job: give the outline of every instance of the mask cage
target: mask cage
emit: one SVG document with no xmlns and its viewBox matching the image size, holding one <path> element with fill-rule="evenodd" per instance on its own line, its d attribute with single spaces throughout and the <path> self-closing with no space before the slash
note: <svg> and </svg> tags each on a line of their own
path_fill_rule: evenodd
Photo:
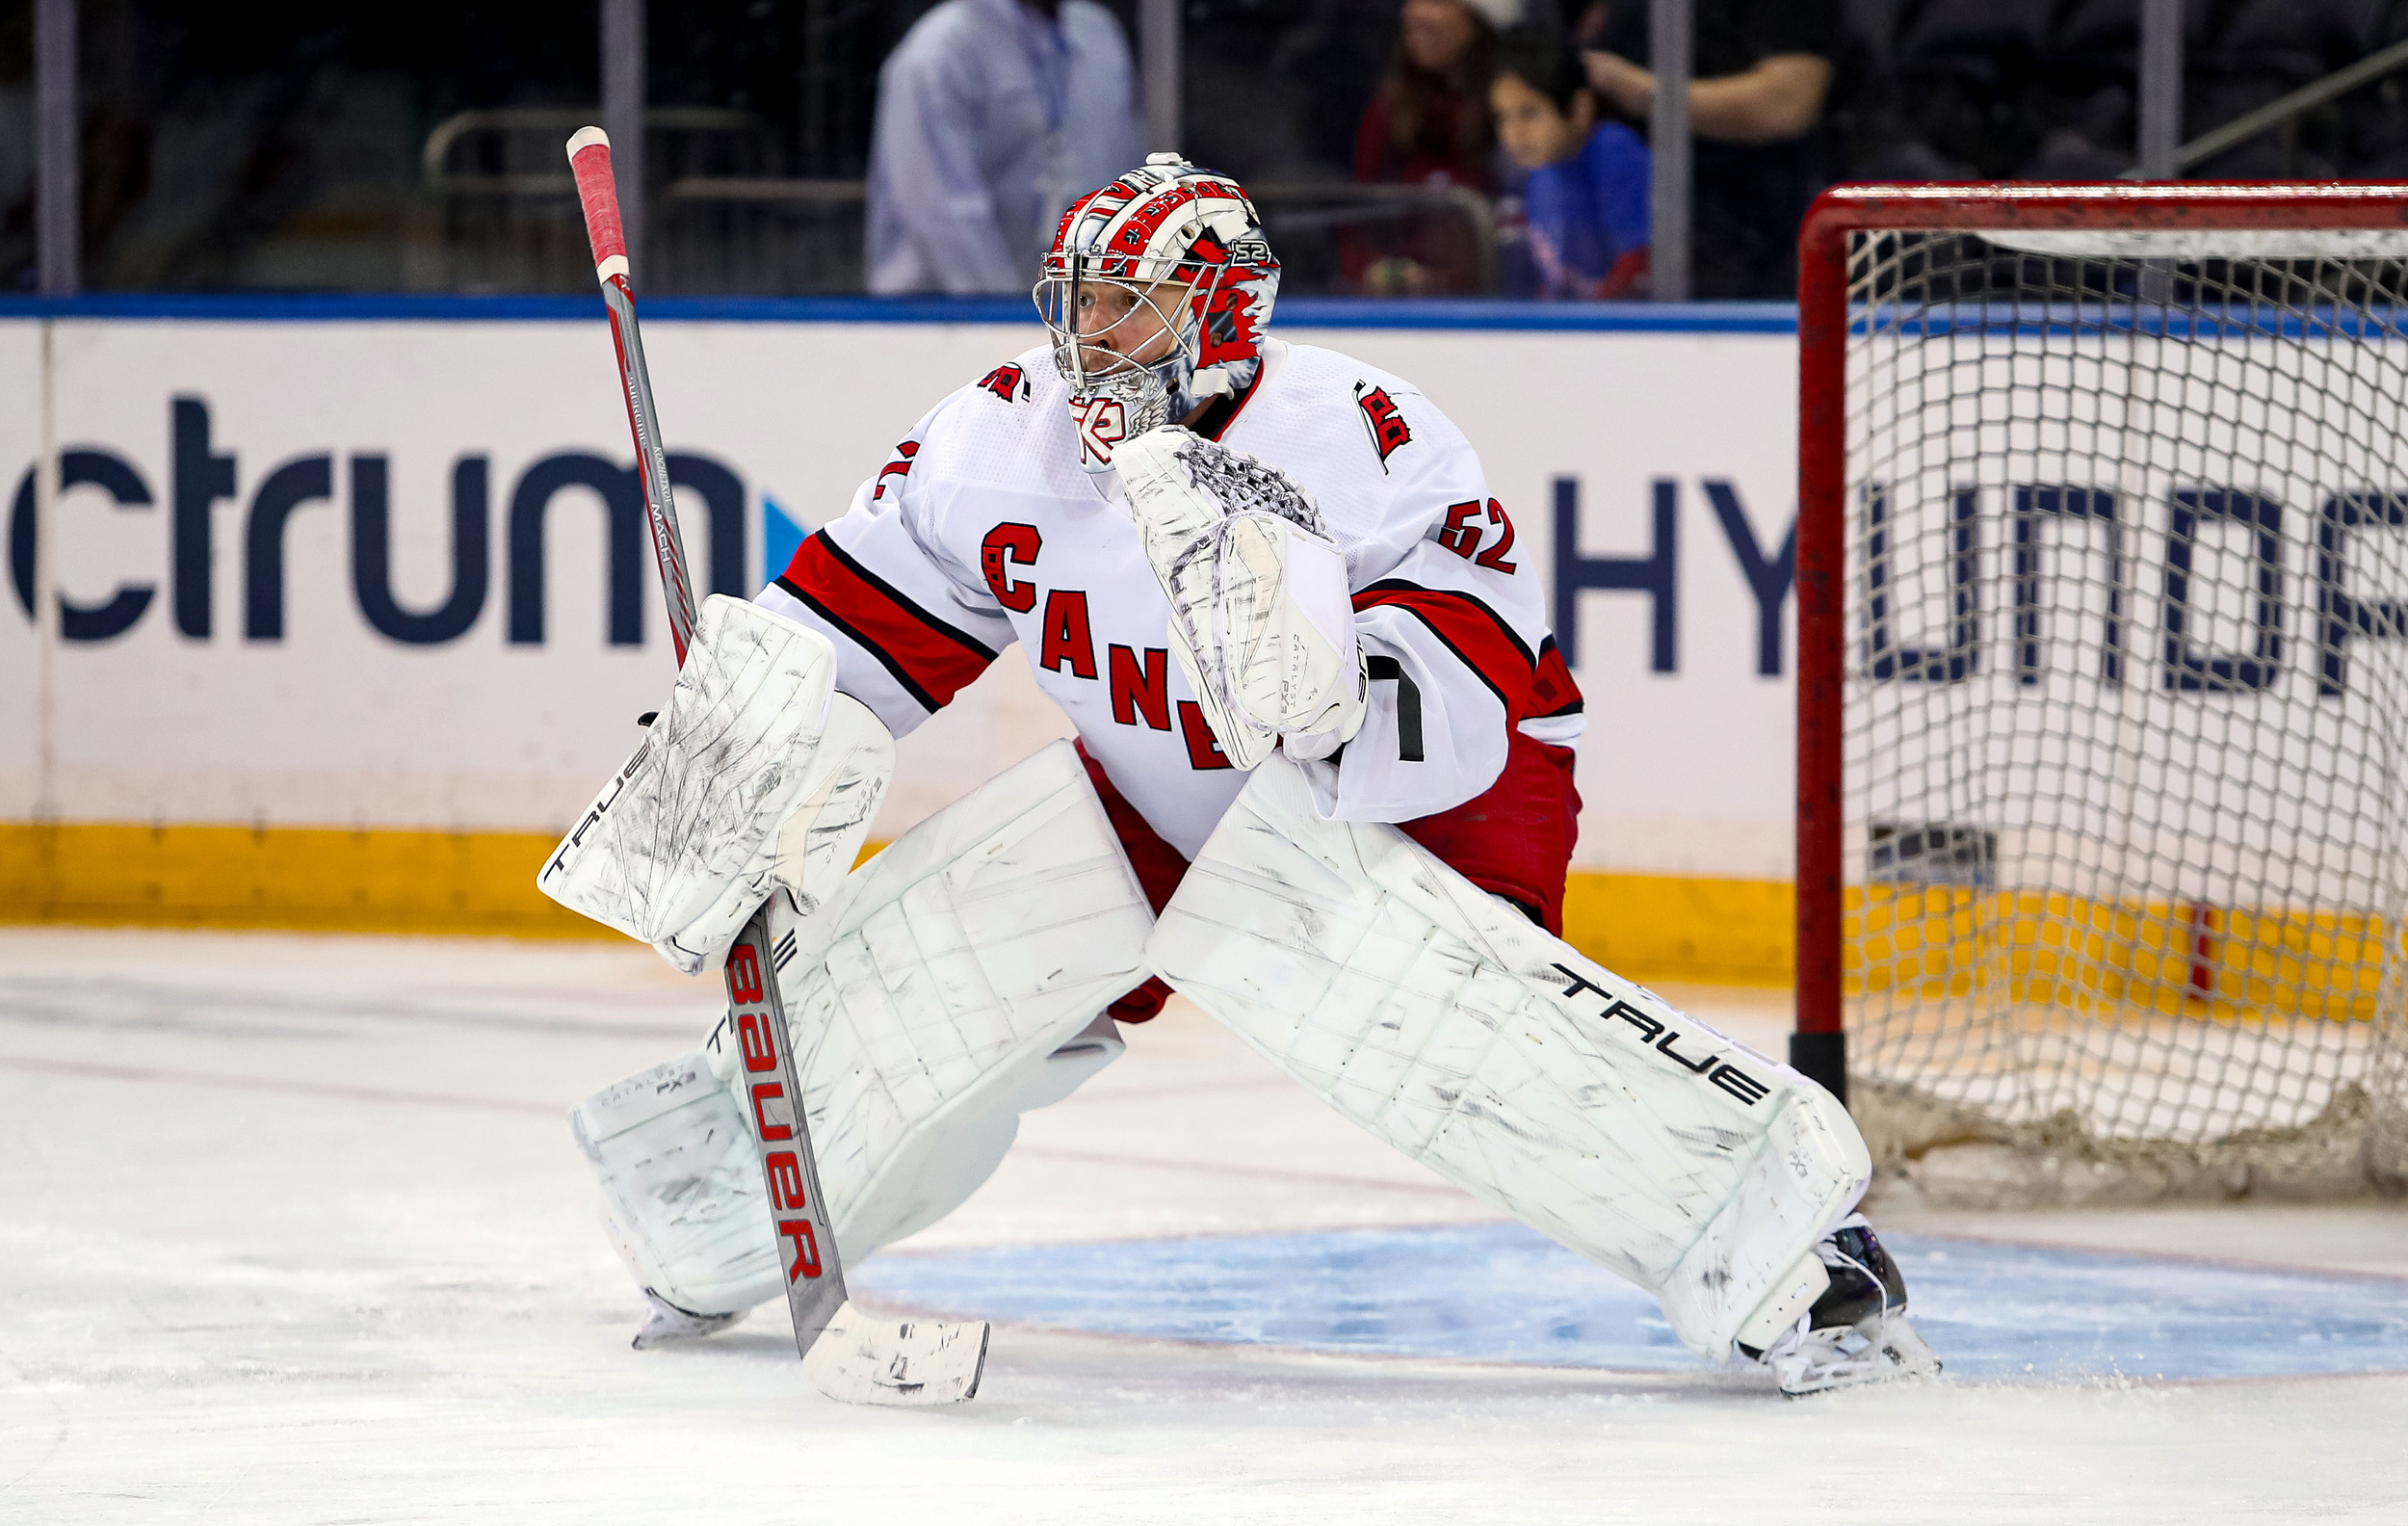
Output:
<svg viewBox="0 0 2408 1526">
<path fill-rule="evenodd" d="M 1049 273 L 1034 285 L 1032 298 L 1052 342 L 1056 365 L 1076 397 L 1142 387 L 1138 379 L 1151 374 L 1169 391 L 1182 391 L 1201 354 L 1202 326 L 1199 314 L 1209 308 L 1230 268 L 1200 263 L 1074 253 L 1048 257 Z M 1145 362 L 1094 344 L 1139 318 L 1150 312 L 1174 341 L 1165 355 Z M 1092 332 L 1079 333 L 1075 318 L 1082 299 L 1109 289 L 1128 294 L 1128 308 Z M 1128 274 L 1099 275 L 1097 267 L 1128 269 Z M 1176 301 L 1165 300 L 1165 289 L 1178 292 Z"/>
</svg>

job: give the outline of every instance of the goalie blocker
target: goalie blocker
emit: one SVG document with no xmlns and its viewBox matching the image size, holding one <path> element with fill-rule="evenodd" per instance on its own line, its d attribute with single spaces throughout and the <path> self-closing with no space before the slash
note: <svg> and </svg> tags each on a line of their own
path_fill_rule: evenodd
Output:
<svg viewBox="0 0 2408 1526">
<path fill-rule="evenodd" d="M 681 972 L 692 974 L 730 945 L 756 907 L 781 887 L 806 912 L 836 893 L 864 841 L 894 767 L 894 740 L 876 714 L 834 688 L 836 658 L 825 637 L 756 604 L 716 594 L 706 599 L 669 702 L 627 764 L 605 785 L 537 875 L 538 889 L 567 908 L 649 944 Z"/>
</svg>

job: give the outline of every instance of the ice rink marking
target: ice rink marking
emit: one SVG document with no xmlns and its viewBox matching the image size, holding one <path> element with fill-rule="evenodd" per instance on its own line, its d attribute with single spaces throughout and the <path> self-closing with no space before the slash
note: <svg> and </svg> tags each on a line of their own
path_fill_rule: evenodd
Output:
<svg viewBox="0 0 2408 1526">
<path fill-rule="evenodd" d="M 871 1296 L 903 1305 L 1093 1333 L 1381 1355 L 1663 1373 L 1708 1370 L 1675 1342 L 1651 1299 L 1519 1224 L 1468 1225 L 1017 1247 L 884 1255 L 863 1266 L 858 1279 Z M 2371 1276 L 2252 1268 L 2182 1258 L 1925 1236 L 1890 1237 L 1913 1291 L 1918 1323 L 1959 1379 L 2015 1382 L 2247 1380 L 2408 1372 L 2408 1281 Z"/>
</svg>

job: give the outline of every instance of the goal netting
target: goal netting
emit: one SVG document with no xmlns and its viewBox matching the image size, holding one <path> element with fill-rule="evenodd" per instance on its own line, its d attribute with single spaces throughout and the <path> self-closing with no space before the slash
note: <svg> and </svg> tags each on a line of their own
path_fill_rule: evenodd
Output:
<svg viewBox="0 0 2408 1526">
<path fill-rule="evenodd" d="M 1879 1156 L 1941 1199 L 1996 1203 L 2355 1193 L 2408 1177 L 2408 971 L 2401 959 L 2408 879 L 2408 245 L 2400 232 L 2112 231 L 2070 226 L 2042 231 L 1853 231 L 1846 236 L 1842 971 L 1851 1104 Z"/>
</svg>

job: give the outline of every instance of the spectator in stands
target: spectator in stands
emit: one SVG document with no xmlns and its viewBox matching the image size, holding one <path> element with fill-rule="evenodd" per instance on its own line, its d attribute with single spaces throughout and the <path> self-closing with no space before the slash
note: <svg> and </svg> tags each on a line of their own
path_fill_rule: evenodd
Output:
<svg viewBox="0 0 2408 1526">
<path fill-rule="evenodd" d="M 1841 48 L 1838 0 L 1695 0 L 1689 114 L 1694 144 L 1690 286 L 1698 297 L 1789 297 L 1794 295 L 1796 230 L 1804 210 L 1824 176 L 1819 130 Z M 1650 57 L 1647 0 L 1610 0 L 1589 6 L 1578 30 L 1591 82 L 1606 102 L 1636 122 L 1647 121 L 1656 83 L 1646 65 Z"/>
<path fill-rule="evenodd" d="M 1131 55 L 1116 18 L 1094 0 L 944 0 L 914 24 L 882 66 L 874 125 L 868 190 L 868 283 L 874 292 L 1001 293 L 1029 291 L 1060 216 L 1075 197 L 1107 181 L 1141 159 Z"/>
<path fill-rule="evenodd" d="M 1488 107 L 1488 87 L 1497 30 L 1520 20 L 1521 0 L 1402 0 L 1398 39 L 1378 88 L 1361 119 L 1356 138 L 1354 179 L 1359 183 L 1462 187 L 1485 195 L 1495 187 L 1495 136 Z M 1480 260 L 1476 229 L 1459 215 L 1434 211 L 1379 220 L 1379 237 L 1367 228 L 1348 241 L 1343 264 L 1350 285 L 1374 295 L 1432 295 L 1478 290 Z"/>
<path fill-rule="evenodd" d="M 1578 56 L 1552 33 L 1535 27 L 1517 27 L 1498 39 L 1490 96 L 1498 136 L 1508 154 L 1529 171 L 1524 191 L 1528 239 L 1538 276 L 1535 295 L 1542 298 L 1620 299 L 1645 296 L 1651 191 L 1651 157 L 1645 143 L 1624 122 L 1599 120 L 1600 109 Z"/>
</svg>

